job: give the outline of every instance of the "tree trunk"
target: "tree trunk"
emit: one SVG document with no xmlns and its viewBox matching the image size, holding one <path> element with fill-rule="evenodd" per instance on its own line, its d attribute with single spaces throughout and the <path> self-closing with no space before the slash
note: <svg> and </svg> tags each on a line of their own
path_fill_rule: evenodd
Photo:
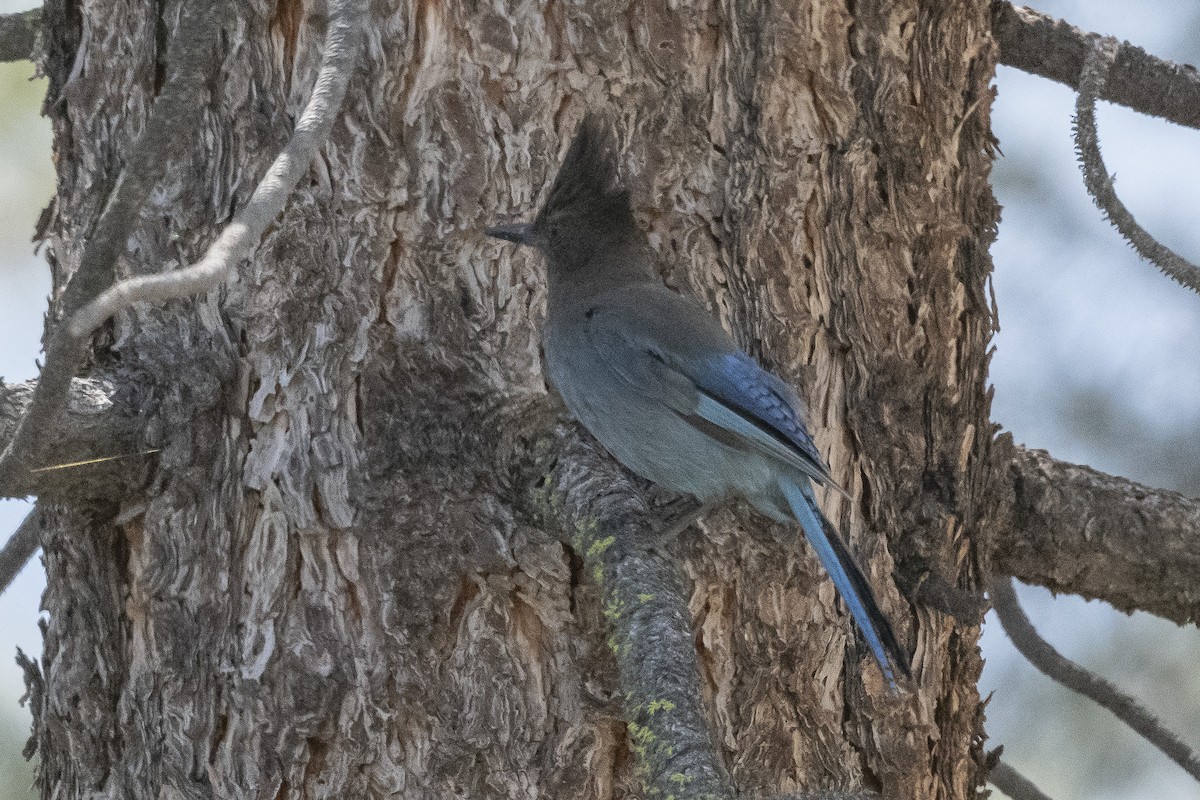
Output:
<svg viewBox="0 0 1200 800">
<path fill-rule="evenodd" d="M 573 550 L 531 511 L 512 464 L 512 422 L 562 413 L 547 404 L 538 348 L 545 286 L 539 259 L 498 246 L 480 231 L 497 218 L 532 213 L 584 111 L 605 110 L 624 132 L 622 168 L 668 284 L 700 298 L 750 352 L 807 396 L 817 443 L 854 500 L 825 496 L 823 509 L 846 535 L 914 659 L 912 693 L 890 696 L 807 545 L 736 502 L 714 513 L 682 548 L 709 722 L 732 783 L 746 796 L 861 786 L 898 798 L 973 798 L 983 766 L 977 615 L 990 508 L 995 505 L 986 367 L 994 319 L 987 282 L 998 210 L 988 186 L 993 47 L 986 4 L 868 0 L 859 3 L 573 4 L 374 3 L 361 62 L 332 137 L 256 254 L 224 288 L 196 301 L 124 313 L 98 338 L 91 366 L 149 418 L 144 446 L 160 449 L 145 486 L 116 503 L 58 504 L 48 512 L 45 652 L 33 702 L 43 798 L 339 797 L 588 798 L 643 796 L 597 589 Z M 167 271 L 194 261 L 251 191 L 287 136 L 313 84 L 325 22 L 322 4 L 239 2 L 226 28 L 202 126 L 150 200 L 119 274 Z M 60 292 L 153 101 L 177 4 L 50 1 L 47 63 L 59 190 L 43 230 Z"/>
</svg>

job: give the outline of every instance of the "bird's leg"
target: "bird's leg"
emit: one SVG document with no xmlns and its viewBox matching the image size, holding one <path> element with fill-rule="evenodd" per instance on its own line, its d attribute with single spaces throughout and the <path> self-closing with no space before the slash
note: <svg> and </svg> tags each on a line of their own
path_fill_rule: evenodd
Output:
<svg viewBox="0 0 1200 800">
<path fill-rule="evenodd" d="M 646 545 L 667 554 L 680 534 L 711 512 L 721 506 L 727 498 L 721 497 L 703 503 L 689 496 L 679 496 L 661 504 L 657 509 L 660 522 L 660 527 L 650 535 Z"/>
</svg>

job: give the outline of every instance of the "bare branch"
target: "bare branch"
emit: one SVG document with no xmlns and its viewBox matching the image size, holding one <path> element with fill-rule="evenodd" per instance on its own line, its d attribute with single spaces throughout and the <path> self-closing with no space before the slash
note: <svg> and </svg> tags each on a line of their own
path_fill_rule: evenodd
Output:
<svg viewBox="0 0 1200 800">
<path fill-rule="evenodd" d="M 1014 800 L 1050 800 L 1050 798 L 1028 779 L 1005 762 L 1000 762 L 988 773 L 988 781 L 1006 795 Z"/>
<path fill-rule="evenodd" d="M 363 0 L 332 0 L 321 67 L 308 104 L 298 122 L 291 139 L 269 169 L 249 201 L 196 264 L 174 272 L 135 277 L 118 283 L 77 314 L 70 322 L 71 335 L 84 337 L 113 315 L 137 302 L 159 302 L 191 296 L 217 287 L 241 260 L 249 257 L 260 241 L 265 230 L 280 214 L 288 197 L 326 139 L 341 105 L 359 50 L 358 43 L 364 24 L 365 9 Z"/>
<path fill-rule="evenodd" d="M 35 505 L 0 551 L 0 595 L 6 591 L 16 576 L 34 555 L 40 545 L 39 530 L 41 526 L 41 515 Z"/>
<path fill-rule="evenodd" d="M 55 423 L 55 434 L 47 442 L 40 461 L 5 485 L 3 495 L 11 497 L 69 498 L 75 501 L 91 499 L 114 499 L 122 495 L 126 489 L 144 483 L 146 457 L 128 457 L 74 468 L 46 470 L 38 468 L 90 459 L 129 455 L 140 451 L 139 435 L 142 424 L 138 410 L 115 398 L 113 385 L 102 379 L 74 379 L 70 384 L 66 407 Z M 10 441 L 21 420 L 26 417 L 35 392 L 36 382 L 8 385 L 0 384 L 0 445 Z"/>
<path fill-rule="evenodd" d="M 1144 610 L 1181 624 L 1200 620 L 1200 596 L 1195 577 L 1200 574 L 1200 549 L 1196 545 L 1196 531 L 1200 529 L 1200 503 L 1170 491 L 1154 489 L 1086 467 L 1056 460 L 1044 451 L 1009 446 L 1007 438 L 997 441 L 998 468 L 1008 471 L 1012 487 L 1006 502 L 1006 524 L 997 526 L 991 556 L 996 571 L 1049 589 L 1106 601 L 1122 611 Z"/>
<path fill-rule="evenodd" d="M 1200 292 L 1200 268 L 1190 263 L 1156 240 L 1141 227 L 1119 199 L 1101 156 L 1095 118 L 1095 100 L 1104 85 L 1118 45 L 1115 39 L 1098 39 L 1086 59 L 1081 77 L 1076 105 L 1075 133 L 1076 147 L 1087 188 L 1095 203 L 1140 256 L 1149 261 L 1170 277 L 1194 291 Z"/>
<path fill-rule="evenodd" d="M 1038 634 L 1020 605 L 1010 578 L 995 576 L 990 587 L 993 605 L 1001 625 L 1016 647 L 1032 664 L 1049 677 L 1069 689 L 1087 697 L 1109 710 L 1196 779 L 1200 781 L 1200 760 L 1180 738 L 1168 729 L 1133 697 L 1124 693 L 1107 681 L 1063 656 Z"/>
<path fill-rule="evenodd" d="M 68 318 L 112 283 L 116 260 L 123 251 L 147 197 L 162 176 L 173 155 L 181 151 L 186 137 L 198 128 L 208 71 L 213 68 L 212 52 L 225 4 L 199 1 L 182 6 L 180 22 L 169 51 L 168 78 L 151 111 L 144 130 L 130 150 L 125 167 L 63 295 L 62 312 Z M 60 324 L 53 332 L 47 345 L 45 363 L 28 410 L 0 457 L 0 491 L 12 492 L 12 488 L 36 463 L 67 402 L 69 384 L 80 364 L 86 342 L 83 336 L 71 334 L 70 325 Z"/>
<path fill-rule="evenodd" d="M 37 36 L 40 29 L 42 12 L 39 8 L 22 12 L 0 15 L 0 62 L 9 62 L 29 59 L 36 44 Z"/>
<path fill-rule="evenodd" d="M 1078 90 L 1085 58 L 1100 35 L 1083 31 L 1062 21 L 1027 8 L 1016 7 L 1007 0 L 992 0 L 992 31 L 1000 47 L 1000 63 L 1065 84 Z M 1101 99 L 1193 128 L 1200 128 L 1200 75 L 1195 68 L 1159 59 L 1126 42 L 1119 45 L 1109 77 L 1097 96 Z"/>
</svg>

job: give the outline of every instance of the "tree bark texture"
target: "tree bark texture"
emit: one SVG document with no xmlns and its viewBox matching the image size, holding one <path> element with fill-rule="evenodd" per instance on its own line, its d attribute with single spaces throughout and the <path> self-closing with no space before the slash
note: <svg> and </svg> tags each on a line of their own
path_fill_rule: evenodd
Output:
<svg viewBox="0 0 1200 800">
<path fill-rule="evenodd" d="M 161 450 L 144 485 L 115 504 L 46 502 L 47 640 L 33 711 L 44 798 L 370 797 L 598 798 L 642 796 L 598 592 L 573 551 L 524 507 L 529 487 L 513 485 L 505 424 L 524 408 L 545 407 L 538 339 L 546 290 L 538 259 L 503 249 L 480 233 L 495 218 L 532 213 L 584 111 L 605 108 L 624 132 L 623 172 L 668 284 L 699 297 L 749 351 L 806 395 L 818 445 L 853 498 L 823 497 L 824 511 L 845 534 L 914 659 L 914 692 L 891 696 L 803 540 L 734 503 L 709 517 L 681 550 L 709 723 L 733 784 L 747 796 L 866 786 L 897 798 L 973 798 L 983 765 L 977 621 L 956 619 L 948 596 L 978 603 L 995 496 L 986 369 L 994 316 L 987 285 L 997 210 L 987 180 L 992 154 L 989 114 L 995 54 L 987 2 L 793 3 L 376 3 L 341 120 L 280 220 L 233 282 L 197 301 L 121 314 L 97 339 L 91 366 L 149 421 L 138 445 Z M 284 0 L 236 3 L 194 143 L 171 163 L 117 269 L 121 276 L 174 269 L 193 261 L 249 193 L 287 136 L 315 76 L 324 24 L 322 4 Z M 42 228 L 60 293 L 158 89 L 164 47 L 177 24 L 175 3 L 50 0 L 47 63 L 59 189 Z"/>
</svg>

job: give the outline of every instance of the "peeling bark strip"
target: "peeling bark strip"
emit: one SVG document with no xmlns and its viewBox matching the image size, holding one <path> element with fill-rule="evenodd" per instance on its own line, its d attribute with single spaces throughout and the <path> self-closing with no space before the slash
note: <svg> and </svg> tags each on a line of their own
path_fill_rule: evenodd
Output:
<svg viewBox="0 0 1200 800">
<path fill-rule="evenodd" d="M 1026 7 L 1017 7 L 1007 0 L 992 0 L 992 29 L 1000 46 L 1000 63 L 1065 84 L 1078 90 L 1085 60 L 1101 35 L 1084 31 L 1065 22 Z M 1160 59 L 1125 41 L 1118 47 L 1106 84 L 1097 97 L 1149 115 L 1157 116 L 1187 127 L 1200 128 L 1200 75 L 1194 67 Z"/>
<path fill-rule="evenodd" d="M 1011 452 L 1011 461 L 997 469 L 1007 469 L 1012 484 L 1005 523 L 995 529 L 992 558 L 996 572 L 1055 591 L 1104 600 L 1123 611 L 1145 610 L 1180 624 L 1193 623 L 1200 619 L 1200 549 L 1197 545 L 1197 532 L 1200 528 L 1200 503 L 1171 491 L 1157 490 L 1083 466 L 1056 460 L 1044 451 L 1017 447 Z"/>
</svg>

